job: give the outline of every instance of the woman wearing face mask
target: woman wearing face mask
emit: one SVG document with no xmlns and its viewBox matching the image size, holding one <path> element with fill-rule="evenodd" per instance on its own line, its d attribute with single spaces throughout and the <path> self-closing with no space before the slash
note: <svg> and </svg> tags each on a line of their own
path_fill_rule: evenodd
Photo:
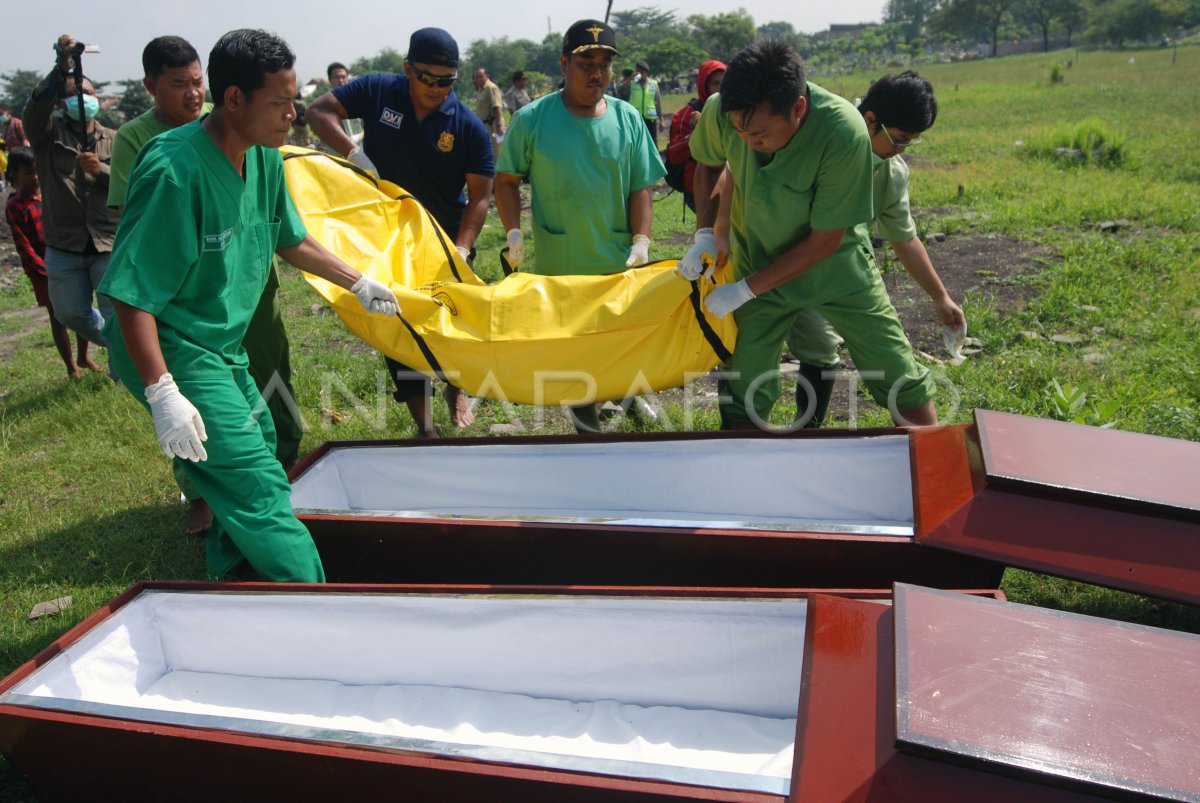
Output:
<svg viewBox="0 0 1200 803">
<path fill-rule="evenodd" d="M 93 295 L 107 267 L 121 213 L 107 206 L 111 156 L 116 133 L 95 121 L 100 106 L 90 79 L 82 78 L 82 107 L 72 71 L 75 40 L 68 34 L 58 40 L 56 65 L 34 90 L 24 110 L 25 129 L 36 158 L 43 195 L 45 258 L 51 300 L 57 319 L 82 338 L 108 348 L 101 330 L 107 317 L 113 313 L 110 300 L 99 296 L 99 310 L 93 307 Z"/>
</svg>

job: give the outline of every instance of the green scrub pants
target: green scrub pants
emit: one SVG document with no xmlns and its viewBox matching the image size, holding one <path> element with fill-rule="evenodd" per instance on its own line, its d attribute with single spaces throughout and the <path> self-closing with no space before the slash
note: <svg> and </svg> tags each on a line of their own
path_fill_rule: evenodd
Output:
<svg viewBox="0 0 1200 803">
<path fill-rule="evenodd" d="M 874 400 L 882 406 L 899 411 L 917 408 L 934 397 L 935 386 L 928 369 L 916 363 L 911 347 L 881 280 L 863 290 L 813 306 L 836 332 L 841 333 L 864 383 Z M 721 381 L 721 412 L 725 427 L 743 427 L 768 421 L 771 410 L 781 393 L 779 365 L 784 343 L 803 308 L 776 289 L 749 301 L 734 312 L 738 335 L 732 359 L 727 367 L 730 377 Z M 793 354 L 818 364 L 822 354 L 811 352 Z M 833 361 L 823 364 L 836 365 L 836 350 L 832 349 Z M 829 359 L 829 350 L 825 349 L 823 359 Z"/>
<path fill-rule="evenodd" d="M 278 375 L 279 379 L 266 401 L 276 434 L 275 456 L 286 469 L 298 459 L 303 430 L 288 405 L 288 400 L 296 400 L 291 383 L 289 344 L 278 300 L 279 283 L 277 265 L 273 262 L 264 291 L 243 340 L 249 363 L 249 370 L 260 393 L 266 393 L 273 376 Z M 173 476 L 187 500 L 204 498 L 184 472 L 180 460 L 173 465 Z"/>
<path fill-rule="evenodd" d="M 290 485 L 282 467 L 274 455 L 275 429 L 267 414 L 255 420 L 251 413 L 261 397 L 246 369 L 234 368 L 229 375 L 203 378 L 174 377 L 181 394 L 197 408 L 205 425 L 207 460 L 196 462 L 174 459 L 190 483 L 209 504 L 214 515 L 207 542 L 207 569 L 213 579 L 241 579 L 248 565 L 261 579 L 278 582 L 325 582 L 324 569 L 309 531 L 294 517 L 290 501 Z M 123 345 L 113 349 L 117 369 L 125 386 L 148 410 L 143 385 Z"/>
</svg>

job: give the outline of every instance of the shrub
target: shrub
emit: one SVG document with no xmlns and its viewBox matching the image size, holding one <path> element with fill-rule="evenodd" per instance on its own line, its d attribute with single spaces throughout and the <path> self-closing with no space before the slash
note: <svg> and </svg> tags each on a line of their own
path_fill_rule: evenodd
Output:
<svg viewBox="0 0 1200 803">
<path fill-rule="evenodd" d="M 1079 165 L 1090 164 L 1105 167 L 1120 167 L 1126 160 L 1128 155 L 1125 137 L 1112 130 L 1098 119 L 1089 118 L 1073 124 L 1063 124 L 1045 130 L 1030 138 L 1022 152 L 1028 157 L 1044 159 L 1064 165 Z"/>
</svg>

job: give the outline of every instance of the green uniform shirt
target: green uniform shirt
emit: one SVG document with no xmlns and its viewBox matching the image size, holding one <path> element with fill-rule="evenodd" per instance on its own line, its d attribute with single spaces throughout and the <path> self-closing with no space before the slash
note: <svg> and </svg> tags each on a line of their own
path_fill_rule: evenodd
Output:
<svg viewBox="0 0 1200 803">
<path fill-rule="evenodd" d="M 911 215 L 908 191 L 909 170 L 905 161 L 898 156 L 883 160 L 872 152 L 873 173 L 874 226 L 876 235 L 892 242 L 906 242 L 917 236 L 916 227 Z"/>
<path fill-rule="evenodd" d="M 144 148 L 131 176 L 123 215 L 110 264 L 98 291 L 156 316 L 160 343 L 168 369 L 178 378 L 228 377 L 230 365 L 247 366 L 242 339 L 263 293 L 275 249 L 298 244 L 307 236 L 286 188 L 280 151 L 256 146 L 246 152 L 243 180 L 198 121 L 160 135 Z M 105 325 L 111 343 L 122 343 L 115 315 Z"/>
<path fill-rule="evenodd" d="M 810 305 L 866 289 L 876 280 L 867 226 L 872 216 L 871 149 L 867 128 L 860 113 L 849 102 L 809 82 L 809 111 L 799 130 L 785 147 L 772 154 L 753 151 L 741 138 L 726 116 L 720 113 L 720 93 L 709 97 L 690 141 L 691 154 L 700 163 L 716 167 L 727 162 L 735 184 L 731 214 L 732 257 L 736 276 L 741 279 L 768 265 L 815 230 L 847 229 L 837 252 L 776 290 L 792 300 Z"/>
<path fill-rule="evenodd" d="M 153 108 L 121 126 L 117 131 L 113 147 L 107 203 L 109 207 L 120 207 L 124 205 L 126 187 L 138 153 L 143 146 L 153 137 L 174 127 L 159 120 Z M 202 116 L 212 110 L 212 103 L 203 103 Z"/>
<path fill-rule="evenodd" d="M 606 111 L 600 118 L 579 118 L 569 113 L 558 92 L 537 99 L 514 114 L 497 165 L 497 171 L 531 178 L 536 273 L 549 275 L 604 274 L 624 270 L 632 238 L 629 226 L 628 195 L 649 186 L 665 175 L 665 169 L 642 119 L 629 104 L 609 98 Z"/>
</svg>

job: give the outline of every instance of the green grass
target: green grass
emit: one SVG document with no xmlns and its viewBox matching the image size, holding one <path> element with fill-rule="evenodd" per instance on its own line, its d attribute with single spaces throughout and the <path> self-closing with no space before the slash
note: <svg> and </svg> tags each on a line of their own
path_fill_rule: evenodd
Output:
<svg viewBox="0 0 1200 803">
<path fill-rule="evenodd" d="M 1117 428 L 1200 441 L 1200 369 L 1196 354 L 1200 307 L 1200 151 L 1179 110 L 1193 108 L 1200 79 L 1200 46 L 1181 47 L 1173 66 L 1170 51 L 1139 51 L 1133 66 L 1128 53 L 1080 52 L 1025 56 L 920 68 L 937 86 L 941 114 L 914 156 L 912 196 L 921 230 L 980 236 L 996 234 L 1047 247 L 1053 254 L 1036 280 L 1037 294 L 1021 312 L 1000 314 L 983 298 L 965 299 L 972 334 L 985 343 L 982 355 L 962 365 L 936 369 L 962 399 L 956 409 L 940 409 L 946 423 L 967 423 L 975 406 L 1050 418 L 1056 410 L 1049 392 L 1055 381 L 1079 389 L 1110 411 Z M 135 580 L 204 577 L 203 544 L 180 533 L 184 511 L 145 414 L 128 393 L 98 376 L 67 382 L 40 314 L 34 318 L 6 314 L 33 306 L 32 294 L 23 280 L 0 294 L 0 338 L 21 335 L 0 376 L 0 673 L 6 674 Z M 293 271 L 285 270 L 281 290 L 291 339 L 297 398 L 309 426 L 302 449 L 309 451 L 324 440 L 412 436 L 412 422 L 389 397 L 381 360 L 330 316 L 311 312 L 319 300 Z M 1197 609 L 1010 569 L 1003 585 L 1012 600 L 1200 632 Z M 1090 117 L 1123 141 L 1121 166 L 1069 165 L 1023 157 L 1023 146 Z M 656 202 L 652 257 L 678 256 L 693 220 L 680 224 L 681 198 L 674 193 Z M 495 279 L 504 230 L 493 214 L 478 243 L 480 274 Z M 534 411 L 484 401 L 469 435 L 484 434 L 513 415 L 531 424 Z M 877 74 L 812 78 L 851 98 L 862 93 Z M 25 617 L 35 602 L 70 595 L 71 609 L 36 622 Z M 1085 362 L 1082 348 L 1053 343 L 1047 336 L 1064 332 L 1081 334 L 1105 359 Z M 10 768 L 0 762 L 0 801 L 28 799 Z M 887 424 L 886 413 L 864 401 L 859 425 Z M 571 431 L 558 411 L 546 415 L 548 432 Z M 1053 65 L 1071 58 L 1060 85 L 1046 81 Z M 716 415 L 708 410 L 693 421 L 697 428 L 716 428 Z M 1099 222 L 1125 221 L 1116 234 L 1100 232 Z M 682 410 L 671 404 L 669 427 L 681 428 Z M 664 106 L 673 111 L 688 98 L 669 95 Z M 325 407 L 345 415 L 339 424 L 322 414 Z M 445 405 L 437 402 L 434 415 L 445 425 Z M 783 424 L 790 411 L 779 407 L 774 419 Z"/>
</svg>

